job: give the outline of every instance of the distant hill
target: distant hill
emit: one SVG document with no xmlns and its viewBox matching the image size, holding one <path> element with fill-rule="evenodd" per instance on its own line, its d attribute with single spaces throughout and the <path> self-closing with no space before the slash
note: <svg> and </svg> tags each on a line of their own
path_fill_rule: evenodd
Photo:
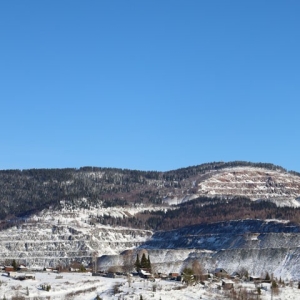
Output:
<svg viewBox="0 0 300 300">
<path fill-rule="evenodd" d="M 41 266 L 65 266 L 74 261 L 90 264 L 93 256 L 114 255 L 116 259 L 123 259 L 118 255 L 127 249 L 149 248 L 157 257 L 152 259 L 159 264 L 168 263 L 164 266 L 166 271 L 171 266 L 179 269 L 195 255 L 210 269 L 217 261 L 221 261 L 232 270 L 239 267 L 231 264 L 233 254 L 240 263 L 246 256 L 254 273 L 256 256 L 262 257 L 259 273 L 265 269 L 264 262 L 270 261 L 271 269 L 280 274 L 286 274 L 290 270 L 284 266 L 284 258 L 292 246 L 297 254 L 297 260 L 288 260 L 291 267 L 298 259 L 299 230 L 300 218 L 300 178 L 299 173 L 288 171 L 281 167 L 270 164 L 234 161 L 236 162 L 215 162 L 164 172 L 129 170 L 107 168 L 85 167 L 78 169 L 52 169 L 8 170 L 0 171 L 0 246 L 0 264 L 13 259 L 24 260 L 27 264 Z M 277 260 L 283 264 L 278 270 L 271 258 L 278 253 Z M 200 228 L 204 228 L 206 232 L 193 233 Z M 300 278 L 299 273 L 294 270 L 293 277 Z M 107 265 L 113 265 L 112 261 L 107 257 Z M 232 232 L 234 228 L 241 228 L 239 232 Z M 276 243 L 272 240 L 274 236 L 279 239 Z M 174 261 L 175 253 L 179 257 Z M 276 247 L 274 251 L 269 247 Z"/>
<path fill-rule="evenodd" d="M 282 167 L 267 163 L 255 163 L 239 161 L 232 162 L 215 162 L 164 172 L 91 167 L 85 167 L 78 169 L 41 169 L 19 170 L 0 170 L 0 219 L 10 218 L 38 212 L 45 208 L 61 209 L 61 201 L 74 208 L 78 207 L 87 208 L 94 206 L 109 207 L 117 206 L 177 204 L 203 196 L 214 197 L 227 197 L 242 196 L 254 199 L 276 200 L 277 204 L 297 206 L 296 198 L 300 195 L 300 180 L 299 173 L 289 172 Z"/>
</svg>

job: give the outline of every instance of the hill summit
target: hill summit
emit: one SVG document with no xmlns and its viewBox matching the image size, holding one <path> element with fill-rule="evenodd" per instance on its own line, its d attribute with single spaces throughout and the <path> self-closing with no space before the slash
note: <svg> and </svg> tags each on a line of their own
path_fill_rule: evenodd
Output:
<svg viewBox="0 0 300 300">
<path fill-rule="evenodd" d="M 272 164 L 243 162 L 216 162 L 199 165 L 166 172 L 129 170 L 108 168 L 86 167 L 78 169 L 41 169 L 19 170 L 6 170 L 0 171 L 0 219 L 15 216 L 23 216 L 40 211 L 45 208 L 61 209 L 62 202 L 73 208 L 104 207 L 142 205 L 178 204 L 195 199 L 201 196 L 228 198 L 243 196 L 255 200 L 263 199 L 272 201 L 279 205 L 299 206 L 298 199 L 300 195 L 300 174 L 295 172 L 289 172 L 281 167 Z"/>
</svg>

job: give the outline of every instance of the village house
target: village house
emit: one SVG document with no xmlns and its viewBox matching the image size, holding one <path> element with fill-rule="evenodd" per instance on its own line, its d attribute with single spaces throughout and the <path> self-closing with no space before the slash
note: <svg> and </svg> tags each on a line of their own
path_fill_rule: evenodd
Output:
<svg viewBox="0 0 300 300">
<path fill-rule="evenodd" d="M 16 280 L 26 280 L 31 279 L 35 280 L 35 274 L 30 273 L 18 272 L 11 271 L 11 272 L 6 273 L 9 275 L 7 276 Z"/>
<path fill-rule="evenodd" d="M 84 271 L 85 269 L 81 263 L 77 262 L 74 262 L 70 264 L 69 271 L 71 272 L 75 272 Z"/>
<path fill-rule="evenodd" d="M 169 276 L 168 276 L 170 280 L 176 280 L 179 275 L 180 277 L 180 274 L 178 273 L 169 273 Z"/>
<path fill-rule="evenodd" d="M 5 266 L 4 269 L 5 272 L 10 272 L 14 271 L 14 267 L 12 266 Z"/>
<path fill-rule="evenodd" d="M 20 266 L 16 269 L 19 271 L 23 271 L 23 272 L 28 270 L 28 269 L 25 265 L 21 264 L 22 265 L 18 265 Z"/>
<path fill-rule="evenodd" d="M 222 287 L 224 290 L 228 290 L 233 288 L 234 284 L 234 282 L 228 279 L 222 279 Z"/>
<path fill-rule="evenodd" d="M 250 281 L 255 282 L 261 282 L 262 279 L 260 277 L 256 276 L 251 276 L 249 277 Z"/>
<path fill-rule="evenodd" d="M 153 277 L 151 273 L 145 270 L 141 269 L 140 272 L 140 276 L 143 278 L 147 278 L 145 279 L 152 278 Z"/>
<path fill-rule="evenodd" d="M 158 273 L 158 277 L 162 279 L 168 279 L 168 275 L 164 273 Z"/>
<path fill-rule="evenodd" d="M 19 273 L 14 271 L 11 271 L 7 272 L 8 277 L 15 279 L 23 280 L 25 279 L 25 275 L 23 273 Z"/>
<path fill-rule="evenodd" d="M 49 272 L 53 272 L 54 269 L 50 267 L 46 268 L 45 267 L 44 271 Z"/>
<path fill-rule="evenodd" d="M 229 276 L 226 270 L 222 268 L 216 268 L 214 272 L 214 276 L 215 276 L 219 278 L 228 278 Z"/>
</svg>

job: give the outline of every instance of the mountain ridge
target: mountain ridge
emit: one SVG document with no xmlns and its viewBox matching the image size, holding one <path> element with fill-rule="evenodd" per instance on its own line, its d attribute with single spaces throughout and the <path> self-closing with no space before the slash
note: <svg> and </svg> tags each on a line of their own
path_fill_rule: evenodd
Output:
<svg viewBox="0 0 300 300">
<path fill-rule="evenodd" d="M 89 167 L 83 167 L 79 169 L 41 169 L 17 170 L 0 170 L 0 219 L 4 219 L 9 216 L 20 216 L 40 211 L 46 207 L 60 207 L 60 201 L 67 201 L 73 205 L 80 205 L 84 207 L 100 204 L 107 207 L 112 206 L 136 204 L 161 204 L 169 198 L 180 197 L 190 200 L 202 194 L 197 193 L 196 183 L 202 182 L 214 174 L 227 168 L 246 167 L 261 168 L 280 173 L 284 173 L 296 178 L 300 178 L 300 174 L 293 171 L 287 171 L 282 167 L 267 163 L 256 163 L 235 161 L 233 162 L 213 162 L 165 172 L 149 171 L 141 171 L 124 169 Z M 84 197 L 85 201 L 81 201 Z"/>
<path fill-rule="evenodd" d="M 223 264 L 229 268 L 238 267 L 230 264 L 230 252 L 242 264 L 242 257 L 246 257 L 250 265 L 255 263 L 249 252 L 256 257 L 264 257 L 265 261 L 271 261 L 273 247 L 278 260 L 284 259 L 292 269 L 293 260 L 289 260 L 289 248 L 293 249 L 298 262 L 298 242 L 300 245 L 300 234 L 293 232 L 276 233 L 277 229 L 268 233 L 260 232 L 259 226 L 249 234 L 237 234 L 233 231 L 222 236 L 213 224 L 218 224 L 219 228 L 224 228 L 231 223 L 239 224 L 232 220 L 245 220 L 243 224 L 248 223 L 247 219 L 252 219 L 254 223 L 265 222 L 269 219 L 277 219 L 275 227 L 286 226 L 290 224 L 300 224 L 300 174 L 296 172 L 288 172 L 284 168 L 270 164 L 242 162 L 221 162 L 205 164 L 166 172 L 144 171 L 89 167 L 77 169 L 35 169 L 20 171 L 0 171 L 0 256 L 4 259 L 23 259 L 30 265 L 48 265 L 54 267 L 58 265 L 69 265 L 73 260 L 89 265 L 93 256 L 114 255 L 112 260 L 107 257 L 106 265 L 113 264 L 114 259 L 122 261 L 121 253 L 128 249 L 147 249 L 161 255 L 157 262 L 162 268 L 162 258 L 168 256 L 172 260 L 172 253 L 183 260 L 176 262 L 170 262 L 165 265 L 178 270 L 192 259 L 196 255 L 205 266 L 213 266 L 215 260 L 223 260 Z M 160 246 L 154 238 L 160 235 L 167 236 L 169 231 L 177 232 L 178 243 L 174 249 L 162 241 Z M 192 236 L 192 230 L 198 226 L 205 226 L 211 230 L 200 237 Z M 281 269 L 272 264 L 272 269 L 281 274 L 287 274 L 284 265 Z M 180 235 L 187 227 L 191 235 L 186 239 Z M 278 248 L 274 243 L 274 237 L 281 239 Z M 300 273 L 293 269 L 293 277 L 299 277 Z M 222 244 L 221 250 L 212 248 Z"/>
</svg>

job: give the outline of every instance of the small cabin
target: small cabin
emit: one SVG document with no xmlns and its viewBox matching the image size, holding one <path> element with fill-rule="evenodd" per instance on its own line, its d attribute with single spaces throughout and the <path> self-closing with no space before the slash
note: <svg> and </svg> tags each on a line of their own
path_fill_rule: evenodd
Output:
<svg viewBox="0 0 300 300">
<path fill-rule="evenodd" d="M 250 281 L 255 282 L 260 282 L 262 279 L 260 277 L 256 276 L 250 276 L 249 280 L 250 278 Z"/>
<path fill-rule="evenodd" d="M 219 278 L 227 278 L 228 276 L 228 274 L 226 270 L 222 268 L 216 268 L 214 272 L 214 276 L 215 276 Z"/>
<path fill-rule="evenodd" d="M 71 272 L 79 272 L 80 270 L 81 269 L 77 268 L 70 267 L 69 270 Z"/>
<path fill-rule="evenodd" d="M 13 272 L 14 271 L 14 267 L 12 266 L 5 266 L 4 270 L 6 271 L 4 272 Z"/>
<path fill-rule="evenodd" d="M 77 272 L 85 270 L 85 269 L 81 263 L 74 261 L 76 262 L 72 262 L 69 267 L 69 271 L 72 272 Z"/>
<path fill-rule="evenodd" d="M 180 274 L 178 273 L 169 273 L 169 278 L 172 280 L 176 280 L 179 275 L 180 277 Z"/>
<path fill-rule="evenodd" d="M 53 272 L 53 268 L 48 267 L 48 268 L 43 269 L 47 272 Z"/>
<path fill-rule="evenodd" d="M 21 264 L 20 266 L 19 264 L 18 271 L 27 271 L 28 269 L 25 265 Z"/>
<path fill-rule="evenodd" d="M 225 290 L 229 290 L 233 288 L 234 284 L 234 282 L 230 280 L 224 279 L 222 281 L 222 288 Z"/>
<path fill-rule="evenodd" d="M 142 269 L 140 271 L 140 276 L 143 278 L 149 279 L 147 278 L 152 278 L 152 274 L 149 272 Z"/>
</svg>

